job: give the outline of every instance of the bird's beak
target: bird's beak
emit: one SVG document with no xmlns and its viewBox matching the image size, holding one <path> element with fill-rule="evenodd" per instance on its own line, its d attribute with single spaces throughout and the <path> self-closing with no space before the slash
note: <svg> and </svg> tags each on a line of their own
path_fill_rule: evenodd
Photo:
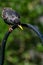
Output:
<svg viewBox="0 0 43 65">
<path fill-rule="evenodd" d="M 20 25 L 17 26 L 22 30 L 23 30 L 23 27 Z"/>
</svg>

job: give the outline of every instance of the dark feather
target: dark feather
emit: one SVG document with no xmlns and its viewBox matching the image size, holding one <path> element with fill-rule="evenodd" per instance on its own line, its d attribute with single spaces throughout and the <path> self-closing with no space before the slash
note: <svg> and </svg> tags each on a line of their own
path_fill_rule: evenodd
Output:
<svg viewBox="0 0 43 65">
<path fill-rule="evenodd" d="M 20 16 L 17 12 L 10 8 L 4 8 L 2 12 L 2 16 L 5 22 L 6 23 L 10 25 L 19 24 L 20 22 Z"/>
</svg>

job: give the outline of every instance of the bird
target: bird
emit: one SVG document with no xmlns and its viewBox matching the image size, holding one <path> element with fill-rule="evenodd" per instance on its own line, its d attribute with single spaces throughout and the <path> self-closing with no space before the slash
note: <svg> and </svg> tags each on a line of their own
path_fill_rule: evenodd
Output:
<svg viewBox="0 0 43 65">
<path fill-rule="evenodd" d="M 11 8 L 5 7 L 4 9 L 3 7 L 2 13 L 2 17 L 5 23 L 9 25 L 11 27 L 8 29 L 12 30 L 12 26 L 16 25 L 23 30 L 23 27 L 19 24 L 21 24 L 20 20 L 20 16 L 16 11 Z"/>
<path fill-rule="evenodd" d="M 23 30 L 23 27 L 21 26 L 23 26 L 33 29 L 38 35 L 41 39 L 42 41 L 43 39 L 43 35 L 38 31 L 40 30 L 38 30 L 33 26 L 29 24 L 23 24 L 25 25 L 21 24 L 20 20 L 20 16 L 16 11 L 11 8 L 7 7 L 5 7 L 4 9 L 3 7 L 2 13 L 2 17 L 5 23 L 9 25 L 10 26 L 9 30 L 10 32 L 14 29 L 12 27 L 16 25 L 17 26 Z"/>
<path fill-rule="evenodd" d="M 15 30 L 16 26 L 14 25 L 16 25 L 23 30 L 22 26 L 32 29 L 35 33 L 36 31 L 36 33 L 39 37 L 41 40 L 43 46 L 43 36 L 37 28 L 34 28 L 36 27 L 30 24 L 25 24 L 24 22 L 24 24 L 20 22 L 20 16 L 16 11 L 11 8 L 4 8 L 2 12 L 2 17 L 5 23 L 6 23 L 10 26 L 11 24 L 12 27 L 10 29 L 10 31 L 8 31 L 5 35 L 2 42 L 2 46 L 1 49 L 2 47 L 1 52 L 1 59 L 0 57 L 1 61 L 0 59 L 0 65 L 3 65 L 4 64 L 5 52 L 6 43 L 9 36 L 11 32 L 10 32 L 12 29 L 13 31 L 13 25 Z"/>
<path fill-rule="evenodd" d="M 20 16 L 16 11 L 11 8 L 7 7 L 5 7 L 4 9 L 3 7 L 2 13 L 2 17 L 5 23 L 6 23 L 10 26 L 9 30 L 10 32 L 14 29 L 11 27 L 16 25 L 23 30 L 23 27 L 22 26 L 29 28 L 35 31 L 41 39 L 43 43 L 43 35 L 38 31 L 40 30 L 38 30 L 33 26 L 29 24 L 22 24 L 20 21 Z"/>
</svg>

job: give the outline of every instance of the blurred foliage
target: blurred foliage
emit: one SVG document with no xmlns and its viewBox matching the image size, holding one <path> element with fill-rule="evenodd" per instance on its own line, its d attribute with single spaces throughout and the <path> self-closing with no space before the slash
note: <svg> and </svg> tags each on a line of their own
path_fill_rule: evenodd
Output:
<svg viewBox="0 0 43 65">
<path fill-rule="evenodd" d="M 43 65 L 43 57 L 42 59 L 43 55 L 43 46 L 41 45 L 41 41 L 38 37 L 33 31 L 29 29 L 29 30 L 25 28 L 24 29 L 23 31 L 18 28 L 19 29 L 15 29 L 9 37 L 6 45 L 5 60 L 5 61 L 4 65 L 15 65 L 13 64 L 18 65 Z M 31 24 L 37 27 L 42 33 L 43 35 L 43 0 L 0 0 L 0 16 L 4 7 L 11 7 L 12 8 L 20 14 L 21 18 L 20 19 L 22 23 L 26 23 Z M 6 24 L 4 22 L 1 16 L 0 17 L 0 46 L 1 44 L 1 43 L 5 33 L 6 33 L 9 28 L 10 27 Z"/>
</svg>

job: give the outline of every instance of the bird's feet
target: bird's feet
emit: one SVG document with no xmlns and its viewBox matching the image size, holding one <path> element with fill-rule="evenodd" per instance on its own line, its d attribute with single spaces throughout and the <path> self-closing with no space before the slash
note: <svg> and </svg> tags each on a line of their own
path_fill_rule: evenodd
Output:
<svg viewBox="0 0 43 65">
<path fill-rule="evenodd" d="M 11 26 L 9 29 L 9 32 L 12 32 L 13 30 Z"/>
<path fill-rule="evenodd" d="M 12 32 L 13 30 L 12 26 L 10 24 L 9 28 L 9 32 Z"/>
</svg>

